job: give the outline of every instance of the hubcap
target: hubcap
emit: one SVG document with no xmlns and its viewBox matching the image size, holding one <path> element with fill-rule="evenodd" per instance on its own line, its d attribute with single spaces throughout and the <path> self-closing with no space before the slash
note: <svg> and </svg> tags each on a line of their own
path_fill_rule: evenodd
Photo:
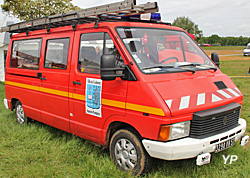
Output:
<svg viewBox="0 0 250 178">
<path fill-rule="evenodd" d="M 134 146 L 129 140 L 125 139 L 122 139 L 118 140 L 115 146 L 115 155 L 117 162 L 122 168 L 126 170 L 130 170 L 134 168 L 136 164 L 137 160 L 137 155 L 136 150 Z"/>
<path fill-rule="evenodd" d="M 16 109 L 18 111 L 16 113 L 18 122 L 21 124 L 23 124 L 25 121 L 24 117 L 25 119 L 25 117 L 23 109 L 21 105 L 18 105 Z"/>
</svg>

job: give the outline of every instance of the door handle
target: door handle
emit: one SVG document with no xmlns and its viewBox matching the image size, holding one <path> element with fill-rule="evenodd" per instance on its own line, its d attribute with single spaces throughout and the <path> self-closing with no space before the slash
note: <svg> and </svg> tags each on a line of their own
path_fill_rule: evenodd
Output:
<svg viewBox="0 0 250 178">
<path fill-rule="evenodd" d="M 46 78 L 44 77 L 40 77 L 41 80 L 46 80 Z"/>
<path fill-rule="evenodd" d="M 39 73 L 37 73 L 37 78 L 38 78 L 42 80 L 46 80 L 46 78 L 44 77 L 42 77 L 42 73 L 37 72 Z"/>
<path fill-rule="evenodd" d="M 73 84 L 76 85 L 81 85 L 81 82 L 73 81 Z"/>
</svg>

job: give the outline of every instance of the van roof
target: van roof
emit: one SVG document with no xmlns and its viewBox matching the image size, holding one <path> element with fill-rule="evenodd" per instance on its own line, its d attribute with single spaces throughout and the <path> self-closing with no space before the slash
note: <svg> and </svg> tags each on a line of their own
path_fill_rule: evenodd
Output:
<svg viewBox="0 0 250 178">
<path fill-rule="evenodd" d="M 105 28 L 114 29 L 117 27 L 132 27 L 151 28 L 161 28 L 173 30 L 177 30 L 184 31 L 183 29 L 178 27 L 172 26 L 168 23 L 152 23 L 140 21 L 136 22 L 122 21 L 115 21 L 117 22 L 111 21 L 103 21 L 99 22 L 98 23 L 98 28 Z M 44 29 L 32 31 L 24 32 L 13 35 L 12 38 L 25 37 L 30 37 L 36 35 L 42 35 L 51 33 L 51 34 L 55 33 L 62 32 L 77 30 L 84 29 L 97 28 L 97 24 L 96 22 L 92 22 L 92 23 L 79 24 L 75 26 L 69 25 L 71 26 L 65 26 L 52 28 L 48 30 L 49 29 Z"/>
</svg>

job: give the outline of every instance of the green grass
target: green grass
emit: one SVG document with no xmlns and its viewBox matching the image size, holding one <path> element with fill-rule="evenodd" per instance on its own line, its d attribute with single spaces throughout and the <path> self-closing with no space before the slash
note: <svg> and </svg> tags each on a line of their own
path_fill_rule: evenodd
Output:
<svg viewBox="0 0 250 178">
<path fill-rule="evenodd" d="M 134 177 L 131 175 L 120 171 L 115 168 L 109 157 L 108 151 L 95 146 L 90 143 L 70 134 L 38 122 L 33 122 L 26 125 L 18 125 L 16 122 L 14 112 L 5 109 L 3 105 L 4 91 L 4 84 L 0 82 L 0 177 L 90 177 L 96 178 L 123 177 Z M 154 160 L 153 169 L 146 177 L 152 178 L 169 177 L 198 177 L 249 177 L 250 173 L 250 146 L 241 147 L 237 142 L 235 146 L 217 154 L 213 153 L 211 163 L 200 167 L 195 164 L 196 160 L 192 159 L 177 161 L 172 161 Z M 248 123 L 247 134 L 250 135 L 250 83 L 248 78 L 237 78 L 232 79 L 242 92 L 244 96 L 244 102 L 243 106 L 242 117 L 246 119 Z M 221 61 L 221 70 L 229 75 L 245 75 L 248 69 L 248 61 Z M 239 159 L 231 164 L 224 164 L 223 155 L 237 155 Z"/>
<path fill-rule="evenodd" d="M 230 76 L 247 76 L 247 74 L 249 70 L 250 64 L 249 60 L 230 60 L 226 61 L 220 61 L 220 67 L 222 72 Z M 250 78 L 250 75 L 249 76 Z"/>
<path fill-rule="evenodd" d="M 247 46 L 212 46 L 206 47 L 208 46 L 202 46 L 201 48 L 204 50 L 245 50 L 243 49 Z"/>
</svg>

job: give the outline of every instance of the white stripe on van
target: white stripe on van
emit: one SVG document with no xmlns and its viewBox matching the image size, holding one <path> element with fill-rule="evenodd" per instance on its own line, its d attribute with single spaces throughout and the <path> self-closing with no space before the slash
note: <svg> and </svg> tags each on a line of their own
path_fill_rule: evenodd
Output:
<svg viewBox="0 0 250 178">
<path fill-rule="evenodd" d="M 200 93 L 202 94 L 198 94 L 197 103 L 197 105 L 200 105 L 205 104 L 205 95 L 207 94 L 204 93 Z"/>
<path fill-rule="evenodd" d="M 236 96 L 241 96 L 241 93 L 237 87 L 235 88 L 231 88 L 222 90 L 218 90 L 210 93 L 199 93 L 196 95 L 192 95 L 181 97 L 181 99 L 171 99 L 165 100 L 165 102 L 169 108 L 170 109 L 175 111 L 176 110 L 188 109 L 189 107 L 193 107 L 202 105 L 207 104 L 213 102 L 213 103 L 216 102 L 226 99 L 228 99 L 232 98 Z"/>
<path fill-rule="evenodd" d="M 222 100 L 222 99 L 214 94 L 212 94 L 212 102 L 216 102 Z"/>
<path fill-rule="evenodd" d="M 242 93 L 240 91 L 236 86 L 235 89 L 236 90 L 240 93 Z"/>
<path fill-rule="evenodd" d="M 184 96 L 186 97 L 182 97 L 181 100 L 179 110 L 188 108 L 189 106 L 190 96 Z"/>
<path fill-rule="evenodd" d="M 231 98 L 233 96 L 231 96 L 222 90 L 220 90 L 216 91 L 222 95 L 227 98 Z"/>
<path fill-rule="evenodd" d="M 171 109 L 172 101 L 172 99 L 168 100 L 165 101 L 169 108 L 170 109 Z"/>
<path fill-rule="evenodd" d="M 228 90 L 228 91 L 232 93 L 232 94 L 236 96 L 241 96 L 232 89 L 230 88 L 226 90 Z"/>
</svg>

